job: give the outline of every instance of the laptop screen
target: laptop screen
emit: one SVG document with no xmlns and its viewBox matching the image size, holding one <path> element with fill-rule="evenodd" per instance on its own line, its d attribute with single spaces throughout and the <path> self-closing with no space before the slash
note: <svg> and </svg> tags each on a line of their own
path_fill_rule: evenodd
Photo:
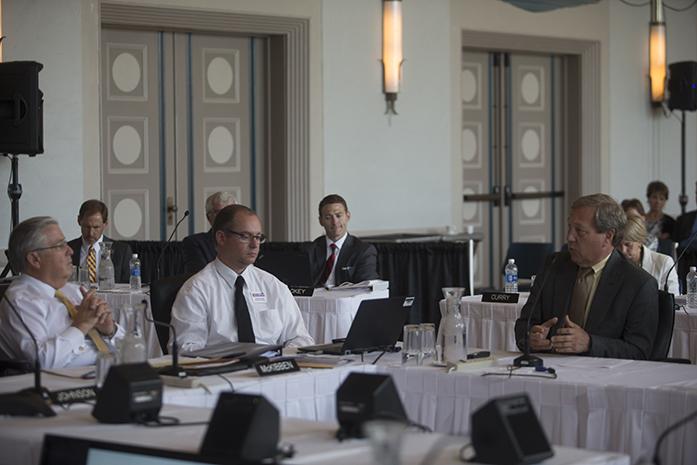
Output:
<svg viewBox="0 0 697 465">
<path fill-rule="evenodd" d="M 192 453 L 121 444 L 54 435 L 45 435 L 40 465 L 174 465 L 223 464 L 223 460 L 205 457 Z"/>
<path fill-rule="evenodd" d="M 255 266 L 274 275 L 277 278 L 288 286 L 313 286 L 313 281 L 309 256 L 306 252 L 289 250 L 264 250 L 257 260 Z"/>
<path fill-rule="evenodd" d="M 385 299 L 373 299 L 361 301 L 359 308 L 350 328 L 342 349 L 344 351 L 358 352 L 389 348 L 395 345 L 407 320 L 413 301 L 413 297 L 390 297 Z"/>
</svg>

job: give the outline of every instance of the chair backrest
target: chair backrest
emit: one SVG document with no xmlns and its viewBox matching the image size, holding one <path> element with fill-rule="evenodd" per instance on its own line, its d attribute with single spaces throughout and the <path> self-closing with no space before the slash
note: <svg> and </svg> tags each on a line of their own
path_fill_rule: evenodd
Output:
<svg viewBox="0 0 697 465">
<path fill-rule="evenodd" d="M 664 254 L 672 257 L 674 261 L 676 258 L 676 243 L 670 239 L 659 239 L 656 252 Z"/>
<path fill-rule="evenodd" d="M 502 269 L 502 275 L 509 258 L 514 258 L 518 269 L 518 275 L 519 279 L 528 279 L 542 270 L 546 258 L 555 251 L 552 243 L 512 242 L 509 247 L 507 253 Z"/>
<path fill-rule="evenodd" d="M 165 323 L 170 323 L 171 319 L 171 310 L 178 291 L 191 274 L 183 274 L 179 275 L 166 277 L 156 281 L 151 284 L 150 295 L 151 305 L 153 318 L 157 321 Z M 164 354 L 168 353 L 167 349 L 167 345 L 169 338 L 169 329 L 156 325 L 156 329 L 160 345 Z"/>
<path fill-rule="evenodd" d="M 658 326 L 650 359 L 655 361 L 666 360 L 672 339 L 675 314 L 675 303 L 673 294 L 662 290 L 658 290 Z"/>
</svg>

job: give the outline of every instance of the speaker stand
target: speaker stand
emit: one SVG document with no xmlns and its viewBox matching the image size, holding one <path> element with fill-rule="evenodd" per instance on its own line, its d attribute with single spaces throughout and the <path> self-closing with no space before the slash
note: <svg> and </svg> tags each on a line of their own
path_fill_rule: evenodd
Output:
<svg viewBox="0 0 697 465">
<path fill-rule="evenodd" d="M 11 202 L 11 218 L 12 230 L 19 224 L 19 200 L 22 194 L 22 187 L 19 183 L 18 168 L 18 155 L 14 154 L 1 154 L 11 159 L 11 179 L 8 185 L 7 192 Z M 8 263 L 0 274 L 0 278 L 6 277 L 10 271 L 10 265 Z"/>
<path fill-rule="evenodd" d="M 685 141 L 685 110 L 682 110 L 681 127 L 681 193 L 679 197 L 679 201 L 681 208 L 681 214 L 685 214 L 686 206 L 688 202 L 688 197 L 686 194 L 686 182 L 685 178 L 686 166 Z"/>
</svg>

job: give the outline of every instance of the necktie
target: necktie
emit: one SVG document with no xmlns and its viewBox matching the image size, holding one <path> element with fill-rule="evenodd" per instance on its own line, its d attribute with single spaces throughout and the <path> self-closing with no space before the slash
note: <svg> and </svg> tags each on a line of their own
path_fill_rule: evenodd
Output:
<svg viewBox="0 0 697 465">
<path fill-rule="evenodd" d="M 578 273 L 575 285 L 573 291 L 571 303 L 568 313 L 570 320 L 582 327 L 584 326 L 586 318 L 586 307 L 593 282 L 594 272 L 593 268 L 581 268 Z"/>
<path fill-rule="evenodd" d="M 235 291 L 234 306 L 239 342 L 256 342 L 248 307 L 243 292 L 245 281 L 241 274 L 237 279 L 235 285 Z"/>
<path fill-rule="evenodd" d="M 96 252 L 93 245 L 90 245 L 87 256 L 86 261 L 88 272 L 90 282 L 95 283 L 97 282 Z"/>
<path fill-rule="evenodd" d="M 332 251 L 326 262 L 319 282 L 320 285 L 324 285 L 329 277 L 333 268 L 336 257 L 336 251 L 337 247 L 335 243 L 331 243 L 330 247 Z"/>
<path fill-rule="evenodd" d="M 99 351 L 105 353 L 110 352 L 108 347 L 96 329 L 92 327 L 87 334 L 93 342 Z M 71 319 L 75 320 L 74 319 L 77 313 L 77 311 L 71 302 L 67 298 L 60 290 L 56 290 L 55 297 L 61 301 L 67 309 L 70 315 Z"/>
</svg>

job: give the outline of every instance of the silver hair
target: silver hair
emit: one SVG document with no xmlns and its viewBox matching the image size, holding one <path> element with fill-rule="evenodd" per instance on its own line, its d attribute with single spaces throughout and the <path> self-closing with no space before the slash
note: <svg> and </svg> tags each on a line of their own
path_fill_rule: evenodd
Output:
<svg viewBox="0 0 697 465">
<path fill-rule="evenodd" d="M 206 210 L 206 215 L 209 216 L 213 212 L 215 203 L 222 203 L 226 206 L 238 203 L 233 193 L 222 191 L 224 192 L 217 192 L 209 196 L 206 200 L 205 208 Z"/>
<path fill-rule="evenodd" d="M 585 207 L 590 207 L 595 209 L 594 218 L 594 225 L 596 230 L 600 233 L 604 233 L 610 231 L 614 232 L 612 243 L 613 246 L 618 246 L 622 240 L 623 233 L 627 220 L 626 214 L 618 203 L 613 198 L 605 194 L 597 193 L 578 198 L 571 205 L 572 210 Z"/>
<path fill-rule="evenodd" d="M 11 233 L 8 244 L 8 257 L 13 270 L 18 273 L 24 273 L 26 266 L 26 257 L 30 252 L 39 248 L 47 246 L 45 230 L 49 225 L 59 224 L 54 218 L 46 216 L 39 217 L 33 217 L 23 221 L 16 226 Z"/>
</svg>

